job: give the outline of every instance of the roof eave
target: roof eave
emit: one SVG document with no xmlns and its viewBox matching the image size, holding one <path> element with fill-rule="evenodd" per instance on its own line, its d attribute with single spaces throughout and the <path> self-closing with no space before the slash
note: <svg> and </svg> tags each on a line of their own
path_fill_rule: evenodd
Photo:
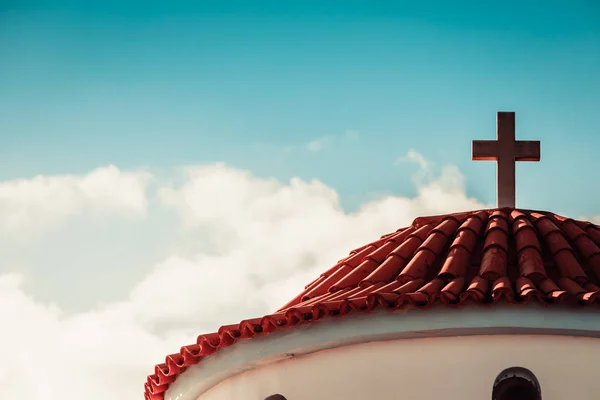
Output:
<svg viewBox="0 0 600 400">
<path fill-rule="evenodd" d="M 449 309 L 441 305 L 434 306 L 426 312 L 416 309 L 394 311 L 376 311 L 366 314 L 352 314 L 341 320 L 325 319 L 319 322 L 299 326 L 292 329 L 284 329 L 235 344 L 208 357 L 198 364 L 190 367 L 171 384 L 165 395 L 164 400 L 196 400 L 203 394 L 219 383 L 237 374 L 279 361 L 324 350 L 368 342 L 422 338 L 504 334 L 557 335 L 592 337 L 600 337 L 600 308 L 574 308 L 567 306 L 546 307 L 533 303 L 517 308 L 507 303 L 495 305 L 494 310 L 479 304 L 468 308 Z M 403 313 L 402 317 L 398 319 L 398 313 Z"/>
</svg>

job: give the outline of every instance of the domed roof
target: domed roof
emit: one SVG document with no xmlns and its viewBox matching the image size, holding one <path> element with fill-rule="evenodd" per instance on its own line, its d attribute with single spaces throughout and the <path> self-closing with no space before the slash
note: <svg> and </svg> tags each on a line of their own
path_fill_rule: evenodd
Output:
<svg viewBox="0 0 600 400">
<path fill-rule="evenodd" d="M 399 230 L 355 250 L 307 286 L 304 291 L 275 313 L 259 318 L 246 320 L 236 324 L 222 327 L 215 333 L 200 335 L 195 344 L 182 347 L 179 353 L 168 356 L 164 364 L 157 365 L 145 384 L 145 399 L 161 400 L 170 384 L 189 366 L 197 364 L 205 357 L 240 340 L 270 333 L 276 330 L 333 316 L 343 316 L 349 313 L 371 311 L 375 309 L 426 308 L 436 303 L 452 306 L 467 306 L 471 303 L 494 304 L 503 298 L 514 304 L 535 301 L 545 304 L 567 303 L 585 305 L 596 303 L 600 296 L 600 227 L 591 223 L 563 217 L 548 212 L 503 208 L 415 219 L 411 226 Z"/>
</svg>

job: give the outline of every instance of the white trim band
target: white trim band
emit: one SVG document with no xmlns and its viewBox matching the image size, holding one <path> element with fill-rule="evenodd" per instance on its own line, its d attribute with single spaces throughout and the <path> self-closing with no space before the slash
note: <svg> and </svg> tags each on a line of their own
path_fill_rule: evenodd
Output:
<svg viewBox="0 0 600 400">
<path fill-rule="evenodd" d="M 191 366 L 171 384 L 165 395 L 165 400 L 197 400 L 199 396 L 227 378 L 257 367 L 294 356 L 358 343 L 409 338 L 502 334 L 538 334 L 600 337 L 600 307 L 570 308 L 556 305 L 549 307 L 533 304 L 518 306 L 506 304 L 497 304 L 493 306 L 470 305 L 464 308 L 449 308 L 443 305 L 438 305 L 426 310 L 415 309 L 392 311 L 381 310 L 363 314 L 357 312 L 341 318 L 330 318 L 289 328 L 283 328 L 267 335 L 259 335 L 249 340 L 243 340 L 204 359 L 197 365 Z"/>
</svg>

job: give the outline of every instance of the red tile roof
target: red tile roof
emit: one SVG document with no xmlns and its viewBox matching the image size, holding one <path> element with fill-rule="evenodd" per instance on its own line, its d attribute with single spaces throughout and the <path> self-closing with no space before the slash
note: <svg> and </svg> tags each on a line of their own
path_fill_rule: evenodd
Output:
<svg viewBox="0 0 600 400">
<path fill-rule="evenodd" d="M 578 221 L 546 212 L 510 209 L 493 209 L 433 217 L 417 218 L 410 227 L 401 229 L 355 250 L 307 286 L 304 291 L 274 314 L 222 327 L 215 333 L 200 335 L 195 344 L 182 347 L 179 353 L 167 356 L 165 363 L 156 366 L 154 374 L 149 376 L 145 385 L 145 400 L 162 400 L 169 385 L 188 367 L 196 364 L 220 348 L 229 346 L 239 340 L 331 316 L 342 316 L 355 311 L 369 311 L 376 308 L 393 309 L 408 307 L 425 308 L 437 302 L 455 306 L 471 301 L 492 304 L 505 297 L 510 303 L 523 303 L 533 299 L 546 304 L 568 301 L 577 304 L 593 304 L 600 298 L 600 227 L 589 222 Z"/>
</svg>

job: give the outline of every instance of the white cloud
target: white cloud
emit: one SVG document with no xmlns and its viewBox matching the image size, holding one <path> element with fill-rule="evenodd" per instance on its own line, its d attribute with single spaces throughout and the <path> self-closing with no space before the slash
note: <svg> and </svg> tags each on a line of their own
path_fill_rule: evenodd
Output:
<svg viewBox="0 0 600 400">
<path fill-rule="evenodd" d="M 197 251 L 187 254 L 174 254 L 159 262 L 131 291 L 127 299 L 84 312 L 67 314 L 55 306 L 45 304 L 26 294 L 22 277 L 15 275 L 0 276 L 0 319 L 6 328 L 0 346 L 0 396 L 4 399 L 38 400 L 123 399 L 139 398 L 145 378 L 165 356 L 194 341 L 197 334 L 215 330 L 222 324 L 262 315 L 281 306 L 301 290 L 303 286 L 354 248 L 408 224 L 417 216 L 486 207 L 465 194 L 463 177 L 455 167 L 445 167 L 439 177 L 422 183 L 414 199 L 390 196 L 365 203 L 357 212 L 347 213 L 341 208 L 337 192 L 317 180 L 308 182 L 295 178 L 286 183 L 254 176 L 249 172 L 218 165 L 186 168 L 184 183 L 160 189 L 157 194 L 161 202 L 183 223 L 186 239 L 197 243 Z M 145 202 L 135 189 L 128 195 L 110 195 L 106 179 L 90 178 L 87 186 L 84 178 L 39 178 L 39 182 L 80 182 L 76 184 L 56 184 L 51 196 L 64 214 L 81 209 L 80 202 L 88 202 L 90 197 L 111 201 L 119 208 L 139 213 L 145 211 Z M 32 214 L 45 206 L 32 201 L 28 206 Z"/>
<path fill-rule="evenodd" d="M 355 130 L 346 130 L 343 134 L 337 135 L 329 135 L 314 139 L 310 141 L 306 144 L 306 149 L 310 152 L 318 152 L 331 145 L 334 141 L 337 142 L 341 141 L 350 142 L 357 140 L 361 134 Z"/>
<path fill-rule="evenodd" d="M 407 152 L 407 154 L 397 158 L 394 162 L 394 165 L 399 165 L 408 162 L 412 162 L 418 164 L 420 168 L 425 169 L 429 167 L 430 163 L 419 153 L 412 149 Z"/>
<path fill-rule="evenodd" d="M 582 221 L 588 221 L 593 223 L 597 225 L 600 225 L 600 216 L 587 217 L 585 216 L 581 216 L 576 218 L 576 219 Z"/>
<path fill-rule="evenodd" d="M 83 176 L 70 175 L 50 176 L 37 176 L 32 179 L 20 179 L 0 183 L 0 231 L 8 232 L 12 234 L 31 234 L 55 225 L 67 219 L 87 213 L 99 214 L 142 215 L 146 212 L 147 203 L 145 190 L 150 179 L 148 172 L 123 172 L 113 165 L 106 167 L 98 168 Z"/>
<path fill-rule="evenodd" d="M 306 146 L 307 150 L 311 152 L 316 152 L 320 151 L 327 145 L 332 142 L 333 138 L 333 137 L 329 136 L 325 136 L 320 138 L 314 139 L 308 142 Z"/>
</svg>

